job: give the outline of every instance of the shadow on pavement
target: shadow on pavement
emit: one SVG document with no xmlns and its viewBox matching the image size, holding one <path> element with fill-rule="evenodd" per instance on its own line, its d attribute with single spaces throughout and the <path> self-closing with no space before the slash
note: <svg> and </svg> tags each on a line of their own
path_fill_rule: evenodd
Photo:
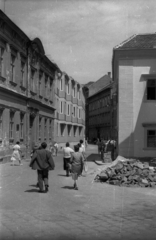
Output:
<svg viewBox="0 0 156 240">
<path fill-rule="evenodd" d="M 71 190 L 75 188 L 72 186 L 65 186 L 61 188 L 66 189 L 70 189 Z"/>
<path fill-rule="evenodd" d="M 24 191 L 27 192 L 31 192 L 29 193 L 34 192 L 38 192 L 38 189 L 32 189 Z"/>
<path fill-rule="evenodd" d="M 94 162 L 96 160 L 101 160 L 101 158 L 99 154 L 89 154 L 91 155 L 87 156 L 87 161 L 90 162 Z"/>
<path fill-rule="evenodd" d="M 36 186 L 34 183 L 33 185 L 29 185 L 29 186 L 33 187 L 37 187 Z"/>
</svg>

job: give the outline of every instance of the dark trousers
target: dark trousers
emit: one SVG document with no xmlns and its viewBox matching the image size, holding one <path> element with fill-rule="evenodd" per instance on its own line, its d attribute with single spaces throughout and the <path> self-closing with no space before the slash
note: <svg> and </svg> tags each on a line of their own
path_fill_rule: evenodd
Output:
<svg viewBox="0 0 156 240">
<path fill-rule="evenodd" d="M 38 176 L 38 182 L 40 190 L 43 191 L 43 181 L 45 186 L 47 186 L 45 185 L 49 186 L 48 183 L 48 175 L 49 171 L 46 169 L 44 170 L 37 170 Z"/>
<path fill-rule="evenodd" d="M 66 170 L 66 175 L 68 176 L 71 169 L 70 159 L 72 158 L 64 158 L 64 170 Z"/>
</svg>

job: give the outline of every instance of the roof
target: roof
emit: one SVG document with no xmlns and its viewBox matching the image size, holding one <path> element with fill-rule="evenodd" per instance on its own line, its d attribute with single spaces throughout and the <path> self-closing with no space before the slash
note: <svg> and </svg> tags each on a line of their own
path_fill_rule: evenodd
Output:
<svg viewBox="0 0 156 240">
<path fill-rule="evenodd" d="M 109 75 L 105 75 L 99 79 L 95 82 L 94 82 L 90 85 L 88 86 L 89 90 L 89 96 L 94 95 L 94 94 L 102 89 L 103 89 L 108 85 L 110 84 L 112 80 L 110 76 Z"/>
<path fill-rule="evenodd" d="M 107 89 L 111 88 L 112 87 L 112 83 L 108 83 L 108 84 L 103 87 L 103 88 L 89 96 L 87 97 L 90 98 L 91 98 L 106 90 Z"/>
<path fill-rule="evenodd" d="M 151 49 L 156 48 L 156 33 L 150 33 L 152 34 L 148 33 L 150 34 L 137 34 L 132 36 L 128 39 L 123 42 L 115 47 L 113 48 L 115 49 L 119 49 L 123 50 L 128 49 Z"/>
</svg>

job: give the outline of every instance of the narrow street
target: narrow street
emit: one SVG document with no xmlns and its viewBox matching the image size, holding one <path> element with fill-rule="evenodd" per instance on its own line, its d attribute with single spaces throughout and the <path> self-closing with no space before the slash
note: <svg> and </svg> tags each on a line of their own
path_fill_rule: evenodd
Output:
<svg viewBox="0 0 156 240">
<path fill-rule="evenodd" d="M 88 172 L 79 179 L 79 191 L 73 190 L 73 182 L 71 177 L 66 177 L 63 168 L 62 154 L 60 152 L 55 159 L 56 169 L 50 172 L 49 180 L 50 188 L 47 194 L 39 193 L 35 185 L 37 181 L 37 173 L 29 168 L 29 161 L 23 162 L 23 166 L 10 166 L 10 163 L 0 165 L 1 178 L 0 189 L 0 239 L 16 240 L 23 239 L 37 239 L 70 240 L 75 239 L 80 240 L 93 239 L 97 240 L 108 239 L 138 239 L 142 240 L 149 239 L 155 239 L 156 231 L 156 189 L 138 188 L 128 188 L 93 182 L 97 169 L 102 168 L 90 160 Z M 95 154 L 88 159 L 95 158 L 97 151 L 97 146 L 89 145 L 87 151 L 88 155 Z"/>
</svg>

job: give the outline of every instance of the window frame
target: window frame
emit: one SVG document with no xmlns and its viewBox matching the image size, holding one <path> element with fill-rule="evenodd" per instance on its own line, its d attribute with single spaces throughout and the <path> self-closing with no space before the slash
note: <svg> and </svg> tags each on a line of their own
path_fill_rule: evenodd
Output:
<svg viewBox="0 0 156 240">
<path fill-rule="evenodd" d="M 20 114 L 20 141 L 23 141 L 24 139 L 24 119 L 25 115 L 22 111 Z"/>
<path fill-rule="evenodd" d="M 149 101 L 155 101 L 156 99 L 156 79 L 147 79 L 146 86 L 146 100 Z M 149 93 L 148 92 L 149 89 L 154 89 L 155 91 L 154 90 L 155 94 L 155 98 L 153 99 L 149 99 L 148 96 Z M 153 87 L 148 86 L 151 85 L 149 83 L 150 81 L 154 81 L 154 83 L 155 83 Z"/>
<path fill-rule="evenodd" d="M 31 67 L 31 71 L 30 69 L 31 73 L 31 77 L 30 75 L 31 83 L 31 91 L 34 92 L 35 92 L 35 74 L 36 70 L 35 69 Z"/>
<path fill-rule="evenodd" d="M 147 132 L 151 130 L 154 130 L 156 133 L 156 123 L 142 123 L 142 125 L 144 129 L 144 148 L 142 149 L 147 150 L 155 150 L 156 152 L 156 147 L 148 147 L 148 141 L 147 136 L 148 138 Z"/>
<path fill-rule="evenodd" d="M 70 85 L 68 81 L 67 86 L 67 95 L 70 95 Z"/>
<path fill-rule="evenodd" d="M 15 82 L 15 67 L 16 55 L 11 52 L 10 60 L 11 74 L 11 81 L 14 82 Z"/>
<path fill-rule="evenodd" d="M 0 46 L 0 76 L 3 77 L 4 75 L 4 50 L 6 49 Z"/>
<path fill-rule="evenodd" d="M 63 79 L 61 77 L 60 82 L 60 91 L 63 91 Z"/>
<path fill-rule="evenodd" d="M 60 114 L 63 114 L 63 101 L 60 101 Z"/>
</svg>

